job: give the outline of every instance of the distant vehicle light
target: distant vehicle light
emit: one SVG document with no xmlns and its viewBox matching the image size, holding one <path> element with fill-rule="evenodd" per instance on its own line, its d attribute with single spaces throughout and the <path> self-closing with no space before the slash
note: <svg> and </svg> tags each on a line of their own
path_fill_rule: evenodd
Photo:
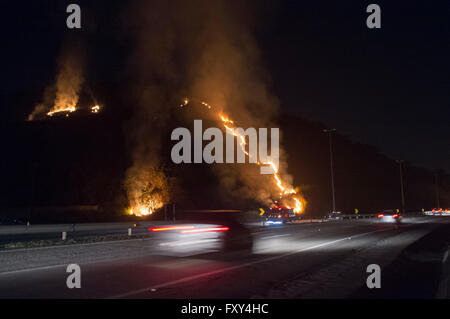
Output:
<svg viewBox="0 0 450 319">
<path fill-rule="evenodd" d="M 397 213 L 393 215 L 393 218 L 398 218 L 399 216 Z"/>
<path fill-rule="evenodd" d="M 229 227 L 212 227 L 208 228 L 202 228 L 186 230 L 181 231 L 181 233 L 194 233 L 211 232 L 228 231 L 229 229 Z"/>
<path fill-rule="evenodd" d="M 192 229 L 195 227 L 193 226 L 170 226 L 168 227 L 155 227 L 149 228 L 149 231 L 157 232 L 160 231 L 179 230 L 182 229 Z"/>
<path fill-rule="evenodd" d="M 381 213 L 380 215 L 379 213 L 377 217 L 380 218 L 384 217 L 384 214 Z"/>
</svg>

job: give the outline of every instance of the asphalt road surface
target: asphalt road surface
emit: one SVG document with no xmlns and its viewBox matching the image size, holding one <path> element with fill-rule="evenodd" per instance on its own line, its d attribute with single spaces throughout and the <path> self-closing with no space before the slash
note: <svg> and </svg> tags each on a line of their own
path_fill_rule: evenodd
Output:
<svg viewBox="0 0 450 319">
<path fill-rule="evenodd" d="M 255 229 L 253 233 L 254 246 L 252 251 L 217 252 L 193 251 L 184 255 L 169 253 L 156 249 L 155 238 L 146 238 L 85 244 L 9 250 L 0 250 L 0 298 L 405 298 L 447 298 L 447 282 L 446 275 L 450 218 L 440 217 L 421 217 L 417 218 L 405 218 L 401 225 L 379 223 L 373 220 L 331 222 L 294 225 L 284 225 Z M 381 289 L 367 289 L 366 280 L 369 275 L 366 270 L 369 263 L 381 266 Z M 81 269 L 81 288 L 68 289 L 66 282 L 69 275 L 66 271 L 68 264 L 78 264 Z"/>
</svg>

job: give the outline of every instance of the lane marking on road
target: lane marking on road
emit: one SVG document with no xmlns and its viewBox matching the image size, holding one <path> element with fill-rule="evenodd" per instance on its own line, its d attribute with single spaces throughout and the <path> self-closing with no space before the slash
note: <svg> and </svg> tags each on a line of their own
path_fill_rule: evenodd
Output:
<svg viewBox="0 0 450 319">
<path fill-rule="evenodd" d="M 135 290 L 120 294 L 115 295 L 107 298 L 108 299 L 117 299 L 126 298 L 135 295 L 148 292 L 153 292 L 158 289 L 176 285 L 214 275 L 220 274 L 234 270 L 247 267 L 258 264 L 274 260 L 280 259 L 285 257 L 319 248 L 332 245 L 340 242 L 364 236 L 375 233 L 393 230 L 392 227 L 388 229 L 384 229 L 358 234 L 327 242 L 319 244 L 304 248 L 280 255 L 266 258 L 250 262 L 228 267 L 200 274 L 194 275 L 171 281 Z"/>
</svg>

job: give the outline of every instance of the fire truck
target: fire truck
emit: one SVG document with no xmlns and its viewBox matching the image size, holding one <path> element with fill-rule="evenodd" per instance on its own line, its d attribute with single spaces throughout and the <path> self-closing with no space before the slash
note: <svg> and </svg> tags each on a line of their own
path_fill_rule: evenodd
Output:
<svg viewBox="0 0 450 319">
<path fill-rule="evenodd" d="M 278 224 L 291 223 L 298 218 L 296 216 L 292 209 L 284 206 L 275 205 L 269 208 L 268 208 L 268 209 L 264 215 L 265 215 L 267 225 L 268 224 Z"/>
</svg>

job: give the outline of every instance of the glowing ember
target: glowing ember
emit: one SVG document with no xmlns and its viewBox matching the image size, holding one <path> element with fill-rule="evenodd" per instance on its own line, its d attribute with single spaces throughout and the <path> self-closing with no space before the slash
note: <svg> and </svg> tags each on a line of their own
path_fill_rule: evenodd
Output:
<svg viewBox="0 0 450 319">
<path fill-rule="evenodd" d="M 209 104 L 205 102 L 201 102 L 201 104 L 205 106 L 209 109 L 211 109 L 211 105 L 209 105 Z"/>
<path fill-rule="evenodd" d="M 91 108 L 91 112 L 94 113 L 98 113 L 100 109 L 100 106 L 98 105 L 93 106 Z"/>
<path fill-rule="evenodd" d="M 68 106 L 66 107 L 58 107 L 60 108 L 54 107 L 52 110 L 47 113 L 47 116 L 51 116 L 50 117 L 57 113 L 66 113 L 66 117 L 68 117 L 70 113 L 77 111 L 79 109 L 75 106 Z M 101 108 L 99 105 L 95 105 L 91 107 L 90 106 L 90 111 L 95 114 L 99 113 L 99 112 Z"/>
<path fill-rule="evenodd" d="M 180 107 L 182 107 L 186 106 L 189 102 L 190 100 L 187 98 L 184 99 L 182 104 L 180 104 Z"/>
</svg>

